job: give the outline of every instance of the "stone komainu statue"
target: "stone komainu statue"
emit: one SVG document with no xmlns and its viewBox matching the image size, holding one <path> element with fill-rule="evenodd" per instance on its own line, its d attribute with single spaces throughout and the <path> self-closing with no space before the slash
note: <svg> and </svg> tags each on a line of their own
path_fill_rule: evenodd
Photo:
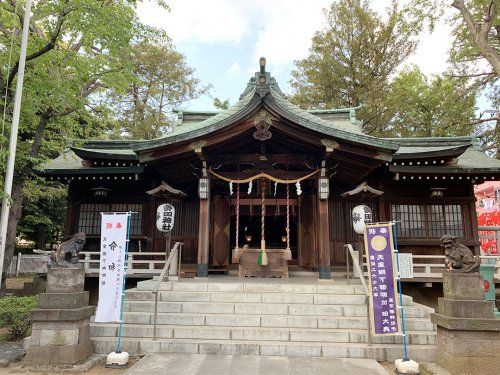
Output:
<svg viewBox="0 0 500 375">
<path fill-rule="evenodd" d="M 79 252 L 83 249 L 86 239 L 85 233 L 80 232 L 75 234 L 74 234 L 72 238 L 62 243 L 57 249 L 52 251 L 50 257 L 52 267 L 74 268 L 78 267 L 78 259 Z"/>
<path fill-rule="evenodd" d="M 479 258 L 475 257 L 469 248 L 459 243 L 457 237 L 448 234 L 444 234 L 441 239 L 441 245 L 445 251 L 445 266 L 447 271 L 469 273 L 478 271 L 480 265 Z"/>
</svg>

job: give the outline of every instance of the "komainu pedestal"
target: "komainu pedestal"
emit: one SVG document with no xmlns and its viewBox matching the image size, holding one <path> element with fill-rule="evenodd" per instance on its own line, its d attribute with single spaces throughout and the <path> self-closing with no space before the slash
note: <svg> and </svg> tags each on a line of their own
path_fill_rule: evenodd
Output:
<svg viewBox="0 0 500 375">
<path fill-rule="evenodd" d="M 438 300 L 439 313 L 431 314 L 431 321 L 437 325 L 437 348 L 435 362 L 455 375 L 468 374 L 498 374 L 500 370 L 500 320 L 494 317 L 492 301 L 485 301 L 485 293 L 483 279 L 478 273 L 443 272 L 443 285 L 444 297 Z"/>
<path fill-rule="evenodd" d="M 75 364 L 83 361 L 93 353 L 90 338 L 90 317 L 95 313 L 95 306 L 89 306 L 89 294 L 84 289 L 85 274 L 83 268 L 50 268 L 47 275 L 47 292 L 39 294 L 39 304 L 38 309 L 32 311 L 30 316 L 33 322 L 31 335 L 26 357 L 26 361 L 33 364 Z"/>
</svg>

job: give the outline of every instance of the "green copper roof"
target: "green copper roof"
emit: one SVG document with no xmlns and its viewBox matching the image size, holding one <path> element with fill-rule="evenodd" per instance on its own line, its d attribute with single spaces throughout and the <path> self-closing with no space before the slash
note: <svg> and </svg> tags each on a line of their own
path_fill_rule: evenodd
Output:
<svg viewBox="0 0 500 375">
<path fill-rule="evenodd" d="M 130 147 L 130 145 L 124 145 L 121 147 L 128 147 L 126 148 L 89 148 L 71 147 L 74 153 L 83 159 L 100 159 L 123 160 L 138 160 L 138 156 Z"/>
<path fill-rule="evenodd" d="M 346 121 L 327 121 L 294 105 L 286 99 L 275 80 L 269 73 L 265 73 L 266 83 L 259 83 L 260 72 L 255 77 L 251 78 L 239 101 L 225 110 L 198 122 L 188 122 L 174 128 L 172 132 L 160 138 L 154 140 L 137 142 L 132 146 L 133 150 L 139 152 L 149 150 L 176 143 L 201 137 L 232 124 L 254 113 L 260 108 L 267 105 L 284 117 L 306 128 L 325 135 L 327 137 L 332 137 L 349 141 L 353 143 L 362 144 L 371 148 L 377 148 L 392 151 L 397 150 L 398 146 L 395 142 L 366 135 L 362 133 L 361 126 L 350 118 Z M 349 114 L 354 110 L 349 108 Z"/>
<path fill-rule="evenodd" d="M 445 154 L 452 154 L 453 150 L 461 151 L 456 157 L 457 163 L 453 165 L 434 167 L 410 166 L 393 168 L 394 170 L 405 169 L 409 173 L 418 173 L 418 169 L 423 171 L 426 168 L 438 168 L 443 172 L 448 171 L 452 173 L 496 173 L 500 172 L 500 160 L 495 159 L 485 154 L 480 146 L 479 139 L 474 136 L 464 136 L 460 137 L 402 138 L 393 140 L 401 145 L 395 156 L 409 155 L 404 158 L 411 160 L 411 155 L 417 158 L 421 155 L 435 154 L 435 158 Z"/>
<path fill-rule="evenodd" d="M 181 126 L 176 126 L 173 131 L 162 137 L 153 140 L 136 142 L 133 146 L 134 152 L 157 147 L 187 140 L 208 134 L 237 120 L 239 116 L 252 101 L 253 99 L 255 101 L 254 93 L 250 92 L 244 96 L 236 103 L 225 110 L 203 121 L 184 124 Z"/>
<path fill-rule="evenodd" d="M 395 154 L 394 159 L 407 159 L 429 157 L 438 157 L 442 154 L 457 159 L 457 164 L 452 167 L 460 173 L 488 170 L 493 173 L 500 173 L 500 161 L 489 157 L 482 151 L 478 139 L 473 137 L 389 138 L 378 138 L 364 134 L 359 122 L 355 118 L 356 108 L 317 110 L 306 111 L 291 103 L 268 72 L 262 73 L 257 72 L 249 81 L 243 93 L 235 104 L 220 112 L 200 111 L 177 111 L 180 120 L 186 114 L 187 122 L 179 121 L 173 131 L 158 139 L 143 141 L 88 141 L 70 151 L 65 153 L 45 166 L 46 170 L 57 170 L 64 169 L 76 171 L 87 168 L 82 165 L 82 159 L 138 160 L 138 154 L 177 143 L 198 139 L 236 123 L 246 120 L 263 108 L 275 115 L 319 134 L 328 140 L 342 140 L 348 143 L 382 151 L 385 155 Z M 345 113 L 350 116 L 338 116 Z M 444 169 L 451 167 L 440 167 Z"/>
<path fill-rule="evenodd" d="M 363 133 L 361 127 L 350 122 L 342 122 L 342 123 L 327 121 L 312 114 L 298 107 L 287 100 L 275 81 L 272 78 L 271 91 L 270 89 L 271 96 L 266 97 L 266 104 L 268 104 L 274 109 L 281 109 L 280 114 L 291 119 L 301 125 L 312 130 L 322 133 L 329 136 L 376 148 L 380 148 L 394 151 L 398 149 L 397 143 L 391 140 L 370 136 Z"/>
</svg>

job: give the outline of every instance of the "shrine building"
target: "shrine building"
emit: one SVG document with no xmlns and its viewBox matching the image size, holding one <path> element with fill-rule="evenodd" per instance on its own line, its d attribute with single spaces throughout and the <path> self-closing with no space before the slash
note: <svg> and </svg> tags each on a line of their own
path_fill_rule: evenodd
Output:
<svg viewBox="0 0 500 375">
<path fill-rule="evenodd" d="M 202 278 L 213 272 L 226 272 L 239 269 L 239 276 L 288 277 L 288 268 L 317 272 L 321 279 L 331 279 L 331 267 L 346 264 L 345 244 L 360 241 L 352 226 L 352 209 L 359 204 L 371 207 L 374 222 L 396 221 L 399 250 L 417 255 L 442 254 L 440 239 L 444 232 L 459 237 L 460 242 L 479 253 L 474 184 L 500 178 L 500 162 L 485 155 L 476 137 L 402 138 L 379 138 L 364 134 L 354 108 L 322 110 L 303 110 L 288 101 L 262 60 L 260 70 L 250 80 L 237 103 L 220 112 L 176 111 L 178 119 L 172 131 L 159 139 L 130 141 L 122 140 L 86 141 L 74 146 L 46 165 L 42 173 L 45 178 L 69 184 L 65 239 L 80 231 L 87 235 L 86 251 L 99 251 L 101 212 L 132 211 L 129 252 L 165 252 L 166 238 L 156 225 L 157 206 L 168 201 L 176 207 L 175 220 L 170 240 L 183 242 L 182 266 Z M 264 245 L 270 262 L 263 270 L 257 263 L 258 252 Z"/>
</svg>

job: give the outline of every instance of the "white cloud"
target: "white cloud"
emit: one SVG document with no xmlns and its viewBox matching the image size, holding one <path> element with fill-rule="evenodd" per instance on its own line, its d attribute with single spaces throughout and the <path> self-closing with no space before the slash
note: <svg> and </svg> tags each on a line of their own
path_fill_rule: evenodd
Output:
<svg viewBox="0 0 500 375">
<path fill-rule="evenodd" d="M 232 62 L 234 63 L 227 69 L 225 73 L 230 77 L 232 77 L 236 76 L 241 73 L 241 69 L 240 65 L 236 62 Z"/>
<path fill-rule="evenodd" d="M 270 71 L 280 71 L 285 65 L 290 64 L 294 60 L 306 57 L 314 32 L 322 28 L 324 21 L 322 9 L 328 6 L 330 0 L 291 1 L 289 0 L 276 0 L 272 2 L 256 1 L 262 5 L 262 15 L 266 22 L 265 23 L 263 29 L 259 31 L 257 41 L 254 47 L 254 55 L 255 59 L 264 55 L 267 59 Z"/>
<path fill-rule="evenodd" d="M 294 60 L 304 58 L 308 52 L 314 32 L 321 29 L 324 23 L 322 9 L 328 7 L 332 0 L 213 0 L 209 1 L 195 0 L 168 0 L 171 12 L 162 10 L 152 2 L 139 4 L 139 14 L 144 21 L 155 26 L 164 28 L 177 44 L 182 42 L 185 47 L 208 43 L 229 43 L 250 48 L 253 52 L 252 61 L 247 61 L 251 71 L 255 71 L 255 63 L 260 56 L 266 56 L 269 71 L 277 72 L 289 67 Z M 422 35 L 420 44 L 415 54 L 407 62 L 417 64 L 425 74 L 439 73 L 445 70 L 451 38 L 450 27 L 444 21 L 437 25 L 435 32 Z M 391 0 L 371 0 L 371 7 L 384 15 L 386 7 L 390 5 Z M 237 66 L 229 67 L 228 74 L 242 74 L 247 70 Z M 255 44 L 245 46 L 250 41 Z"/>
<path fill-rule="evenodd" d="M 172 10 L 169 12 L 161 8 L 152 1 L 139 4 L 138 11 L 141 18 L 150 25 L 165 29 L 175 42 L 192 41 L 196 41 L 206 43 L 225 42 L 238 43 L 246 33 L 250 19 L 241 6 L 238 1 L 224 0 L 213 0 L 209 1 L 191 0 L 169 0 L 168 4 Z"/>
</svg>

